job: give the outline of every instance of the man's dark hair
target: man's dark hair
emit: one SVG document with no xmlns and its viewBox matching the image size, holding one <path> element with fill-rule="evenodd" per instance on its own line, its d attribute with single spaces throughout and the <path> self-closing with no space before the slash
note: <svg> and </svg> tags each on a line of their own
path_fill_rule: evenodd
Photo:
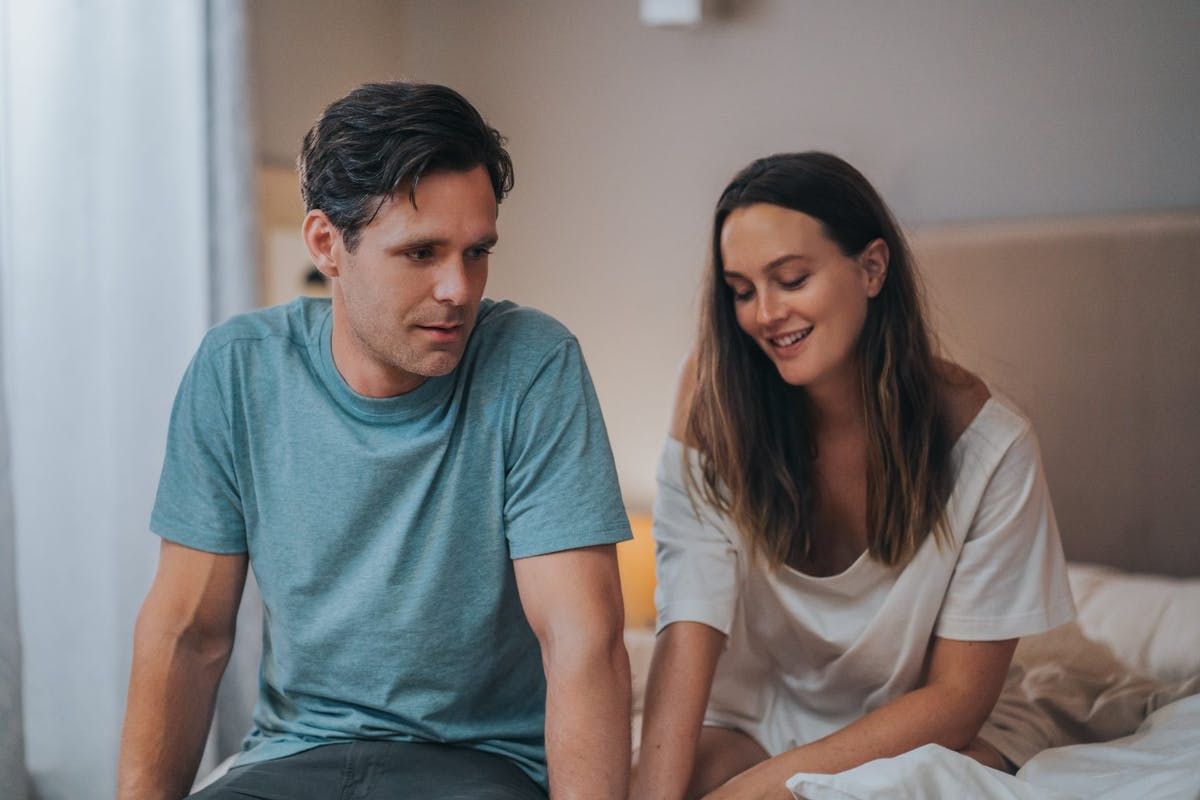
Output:
<svg viewBox="0 0 1200 800">
<path fill-rule="evenodd" d="M 298 163 L 302 196 L 307 210 L 321 209 L 342 234 L 347 250 L 354 251 L 362 228 L 369 225 L 387 199 L 406 189 L 413 205 L 420 177 L 437 170 L 466 171 L 482 164 L 488 171 L 498 203 L 513 188 L 513 167 L 502 136 L 482 119 L 477 110 L 457 92 L 442 85 L 402 82 L 364 84 L 328 106 L 305 137 Z"/>
</svg>

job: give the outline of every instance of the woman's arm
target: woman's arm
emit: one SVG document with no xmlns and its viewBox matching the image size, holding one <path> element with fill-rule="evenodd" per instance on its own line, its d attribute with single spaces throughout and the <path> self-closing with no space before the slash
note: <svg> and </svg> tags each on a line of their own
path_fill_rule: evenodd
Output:
<svg viewBox="0 0 1200 800">
<path fill-rule="evenodd" d="M 726 638 L 720 631 L 699 622 L 676 622 L 666 627 L 657 639 L 648 678 L 641 744 L 631 795 L 635 800 L 677 800 L 684 797 L 693 771 L 697 744 L 717 662 Z"/>
<path fill-rule="evenodd" d="M 927 681 L 919 688 L 902 695 L 843 728 L 819 740 L 784 753 L 747 770 L 705 797 L 711 800 L 792 800 L 784 783 L 797 772 L 837 773 L 878 758 L 892 757 L 932 742 L 957 751 L 968 747 L 991 712 L 1002 689 L 1017 641 L 961 641 L 935 637 L 931 648 Z"/>
</svg>

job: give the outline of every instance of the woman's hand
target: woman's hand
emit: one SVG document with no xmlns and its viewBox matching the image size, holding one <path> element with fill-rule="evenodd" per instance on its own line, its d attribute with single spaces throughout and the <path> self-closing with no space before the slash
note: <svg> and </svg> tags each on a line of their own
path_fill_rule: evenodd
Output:
<svg viewBox="0 0 1200 800">
<path fill-rule="evenodd" d="M 783 764 L 779 763 L 779 759 L 770 759 L 736 776 L 705 796 L 703 800 L 793 800 L 793 795 L 786 787 L 786 781 L 797 771 Z"/>
<path fill-rule="evenodd" d="M 798 772 L 830 774 L 849 769 L 875 759 L 895 756 L 932 742 L 965 753 L 990 766 L 997 766 L 980 757 L 987 747 L 975 737 L 992 710 L 1003 685 L 1018 640 L 972 642 L 935 638 L 930 652 L 928 676 L 924 685 L 897 698 L 826 737 L 774 757 L 734 777 L 706 796 L 706 800 L 792 800 L 784 782 Z"/>
</svg>

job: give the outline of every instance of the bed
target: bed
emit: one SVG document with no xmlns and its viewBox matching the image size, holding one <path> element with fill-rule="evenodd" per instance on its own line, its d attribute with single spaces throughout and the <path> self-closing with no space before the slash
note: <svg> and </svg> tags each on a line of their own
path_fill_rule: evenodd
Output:
<svg viewBox="0 0 1200 800">
<path fill-rule="evenodd" d="M 1028 760 L 1015 778 L 989 769 L 944 748 L 930 746 L 898 758 L 876 761 L 837 776 L 805 775 L 794 778 L 794 795 L 807 800 L 848 800 L 852 798 L 938 797 L 1009 798 L 1200 798 L 1200 579 L 1137 574 L 1107 567 L 1074 563 L 1068 569 L 1079 614 L 1076 622 L 1020 642 L 1007 687 L 993 717 L 1010 738 L 1005 749 L 1023 751 Z M 636 742 L 653 638 L 650 628 L 632 626 L 625 635 L 634 675 Z"/>
<path fill-rule="evenodd" d="M 942 349 L 1017 402 L 1037 428 L 1079 613 L 1077 622 L 1021 642 L 1007 686 L 993 716 L 1008 751 L 1021 753 L 1022 770 L 1014 777 L 998 772 L 933 745 L 834 776 L 798 775 L 788 784 L 797 798 L 955 797 L 1010 798 L 1200 798 L 1200 505 L 1200 361 L 1195 354 L 1200 334 L 1200 211 L 955 225 L 916 231 L 912 239 Z M 633 666 L 637 714 L 653 641 L 645 561 L 652 556 L 648 519 L 637 517 L 638 540 L 621 548 L 627 587 L 629 649 Z"/>
</svg>

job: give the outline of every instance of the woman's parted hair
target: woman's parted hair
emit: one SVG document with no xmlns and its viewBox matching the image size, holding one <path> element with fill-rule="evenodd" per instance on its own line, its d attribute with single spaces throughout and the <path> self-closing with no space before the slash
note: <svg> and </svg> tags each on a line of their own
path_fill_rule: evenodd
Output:
<svg viewBox="0 0 1200 800">
<path fill-rule="evenodd" d="M 867 535 L 869 556 L 889 566 L 905 563 L 930 533 L 941 535 L 951 480 L 950 443 L 938 405 L 934 352 L 925 320 L 922 293 L 907 244 L 887 207 L 868 181 L 848 163 L 828 153 L 809 152 L 762 157 L 743 169 L 725 189 L 717 204 L 713 229 L 711 267 L 706 283 L 696 355 L 696 387 L 686 419 L 686 436 L 702 455 L 699 479 L 688 468 L 689 490 L 728 515 L 751 546 L 774 566 L 812 553 L 814 511 L 813 462 L 817 455 L 803 388 L 787 384 L 761 348 L 737 325 L 732 292 L 724 280 L 720 237 L 726 219 L 733 210 L 762 202 L 798 211 L 819 220 L 825 234 L 848 256 L 856 256 L 875 239 L 883 239 L 890 253 L 887 275 L 880 293 L 871 299 L 857 349 L 867 433 Z"/>
<path fill-rule="evenodd" d="M 398 82 L 364 84 L 328 106 L 305 136 L 298 163 L 302 196 L 307 210 L 321 209 L 341 232 L 347 249 L 353 252 L 362 228 L 371 223 L 386 199 L 405 189 L 414 203 L 417 184 L 422 176 L 436 170 L 465 171 L 482 164 L 487 170 L 498 203 L 513 188 L 513 167 L 502 136 L 482 119 L 478 111 L 456 91 L 442 85 Z"/>
</svg>

